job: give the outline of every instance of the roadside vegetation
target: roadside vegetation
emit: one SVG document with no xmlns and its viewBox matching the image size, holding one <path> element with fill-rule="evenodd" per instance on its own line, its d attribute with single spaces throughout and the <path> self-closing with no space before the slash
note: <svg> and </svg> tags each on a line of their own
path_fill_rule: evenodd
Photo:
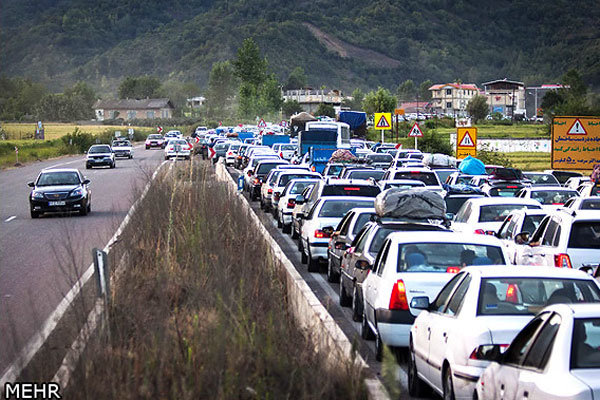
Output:
<svg viewBox="0 0 600 400">
<path fill-rule="evenodd" d="M 361 372 L 353 363 L 331 367 L 322 354 L 316 354 L 308 333 L 300 331 L 288 309 L 285 285 L 274 258 L 269 256 L 269 246 L 260 235 L 248 235 L 251 219 L 240 206 L 239 199 L 227 191 L 225 185 L 216 183 L 213 170 L 204 164 L 182 163 L 173 170 L 171 175 L 154 183 L 114 249 L 119 254 L 125 254 L 123 271 L 113 285 L 113 298 L 109 313 L 109 327 L 88 350 L 67 390 L 66 397 L 85 399 L 127 399 L 150 398 L 197 399 L 366 399 Z"/>
</svg>

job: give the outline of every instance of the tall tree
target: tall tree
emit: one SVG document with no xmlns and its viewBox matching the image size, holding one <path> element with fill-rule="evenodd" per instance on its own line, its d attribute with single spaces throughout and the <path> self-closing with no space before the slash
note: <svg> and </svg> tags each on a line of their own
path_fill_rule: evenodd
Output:
<svg viewBox="0 0 600 400">
<path fill-rule="evenodd" d="M 378 112 L 392 112 L 395 108 L 397 104 L 397 98 L 391 94 L 389 90 L 379 87 L 376 91 L 372 91 L 368 93 L 365 97 L 363 101 L 363 110 L 368 114 L 372 114 Z"/>
<path fill-rule="evenodd" d="M 267 79 L 267 60 L 262 58 L 261 57 L 259 48 L 252 38 L 246 38 L 241 46 L 237 51 L 237 57 L 233 62 L 235 69 L 236 75 L 240 78 L 242 83 L 246 84 L 250 84 L 257 88 Z"/>
<path fill-rule="evenodd" d="M 281 87 L 279 83 L 274 74 L 270 74 L 260 89 L 259 96 L 259 113 L 265 113 L 277 111 L 280 111 L 283 101 L 281 91 Z"/>
<path fill-rule="evenodd" d="M 319 116 L 327 116 L 333 118 L 335 118 L 335 111 L 334 107 L 330 104 L 322 103 L 321 102 L 317 108 L 317 109 L 315 114 Z"/>
<path fill-rule="evenodd" d="M 345 99 L 342 104 L 344 107 L 348 107 L 352 110 L 356 110 L 357 111 L 362 110 L 362 104 L 365 96 L 363 92 L 360 88 L 356 88 L 351 94 L 349 99 Z"/>
<path fill-rule="evenodd" d="M 295 100 L 286 100 L 282 105 L 282 111 L 284 115 L 284 117 L 290 117 L 293 115 L 303 111 L 303 109 L 301 105 Z"/>
<path fill-rule="evenodd" d="M 221 62 L 215 62 L 212 67 L 209 77 L 208 88 L 206 93 L 207 105 L 207 112 L 210 117 L 221 118 L 227 114 L 227 108 L 232 102 L 238 87 L 238 80 L 235 74 L 234 68 L 230 61 L 225 61 Z"/>
<path fill-rule="evenodd" d="M 480 95 L 474 95 L 469 101 L 466 107 L 466 111 L 473 120 L 474 124 L 481 120 L 485 118 L 489 112 L 489 107 L 487 103 L 487 97 Z"/>
<path fill-rule="evenodd" d="M 290 74 L 284 86 L 285 91 L 286 90 L 301 89 L 307 86 L 307 78 L 305 72 L 303 68 L 298 66 L 299 67 L 294 68 Z"/>
<path fill-rule="evenodd" d="M 432 97 L 431 91 L 429 89 L 432 85 L 433 87 L 433 82 L 430 80 L 426 80 L 419 85 L 419 100 L 428 101 L 430 101 Z"/>
<path fill-rule="evenodd" d="M 119 98 L 123 99 L 128 98 L 138 98 L 138 99 L 150 97 L 156 97 L 161 86 L 161 83 L 157 77 L 147 76 L 133 77 L 129 76 L 119 85 L 118 92 Z"/>
<path fill-rule="evenodd" d="M 411 101 L 415 98 L 417 91 L 416 85 L 412 80 L 408 79 L 398 86 L 397 91 L 397 96 L 399 101 Z"/>
</svg>

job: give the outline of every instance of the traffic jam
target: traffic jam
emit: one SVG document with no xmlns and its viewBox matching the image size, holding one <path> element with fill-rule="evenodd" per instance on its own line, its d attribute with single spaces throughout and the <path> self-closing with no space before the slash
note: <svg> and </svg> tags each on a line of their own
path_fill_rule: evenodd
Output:
<svg viewBox="0 0 600 400">
<path fill-rule="evenodd" d="M 600 397 L 600 168 L 589 176 L 567 171 L 526 172 L 497 165 L 485 165 L 473 156 L 460 160 L 441 154 L 428 154 L 387 143 L 376 143 L 351 138 L 348 124 L 326 120 L 310 122 L 293 138 L 276 125 L 242 126 L 212 130 L 197 129 L 195 151 L 213 163 L 224 162 L 248 199 L 273 218 L 273 225 L 295 242 L 302 262 L 308 272 L 325 275 L 327 281 L 339 284 L 338 304 L 351 310 L 352 319 L 360 325 L 360 336 L 366 341 L 374 341 L 376 361 L 382 360 L 384 347 L 407 353 L 408 394 L 418 397 L 434 392 L 446 398 L 564 398 L 591 399 Z"/>
</svg>

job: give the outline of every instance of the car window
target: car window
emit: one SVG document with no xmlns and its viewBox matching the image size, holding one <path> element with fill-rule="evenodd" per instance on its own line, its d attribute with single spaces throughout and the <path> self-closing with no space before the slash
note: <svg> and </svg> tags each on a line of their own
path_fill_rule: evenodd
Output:
<svg viewBox="0 0 600 400">
<path fill-rule="evenodd" d="M 559 328 L 562 320 L 559 314 L 554 313 L 543 326 L 536 336 L 534 341 L 531 346 L 523 363 L 523 366 L 543 370 L 551 352 L 553 345 L 553 343 Z"/>
<path fill-rule="evenodd" d="M 354 212 L 348 212 L 342 219 L 338 225 L 337 229 L 336 230 L 340 232 L 340 236 L 345 236 L 347 235 L 349 226 L 352 219 L 355 214 Z"/>
<path fill-rule="evenodd" d="M 365 200 L 325 200 L 323 206 L 319 212 L 319 217 L 340 218 L 344 216 L 350 209 L 355 208 L 362 208 L 373 207 L 373 201 Z"/>
<path fill-rule="evenodd" d="M 392 241 L 388 240 L 381 251 L 378 255 L 377 259 L 375 261 L 376 266 L 377 264 L 376 271 L 373 272 L 376 272 L 378 276 L 382 276 L 383 270 L 386 263 L 387 257 L 389 253 L 389 251 L 391 247 L 391 242 Z"/>
<path fill-rule="evenodd" d="M 455 288 L 462 280 L 467 274 L 465 273 L 459 273 L 452 278 L 442 289 L 432 304 L 430 310 L 433 312 L 442 312 L 444 308 Z"/>
<path fill-rule="evenodd" d="M 530 242 L 535 243 L 541 242 L 541 238 L 551 218 L 550 216 L 546 216 L 542 221 L 534 233 L 530 241 Z"/>
<path fill-rule="evenodd" d="M 471 282 L 471 276 L 467 274 L 467 276 L 459 285 L 452 296 L 444 313 L 450 315 L 457 315 L 462 307 L 464 298 Z"/>
<path fill-rule="evenodd" d="M 585 319 L 579 318 L 575 318 L 574 324 L 572 340 L 570 369 L 586 368 L 600 368 L 600 318 L 589 318 Z"/>
<path fill-rule="evenodd" d="M 435 186 L 440 185 L 436 174 L 432 172 L 412 171 L 407 171 L 405 172 L 396 172 L 393 179 L 403 179 L 418 180 L 425 183 L 425 185 L 430 186 Z"/>
<path fill-rule="evenodd" d="M 317 209 L 318 205 L 319 207 L 320 202 L 316 202 L 311 208 L 308 213 L 306 219 L 312 219 L 316 209 Z"/>
<path fill-rule="evenodd" d="M 494 205 L 485 205 L 480 207 L 479 222 L 496 222 L 503 221 L 508 214 L 514 210 L 525 209 L 538 209 L 542 207 L 538 206 L 526 205 L 518 204 L 498 204 Z"/>
<path fill-rule="evenodd" d="M 315 182 L 296 182 L 290 191 L 290 194 L 298 194 L 302 193 L 305 189 L 309 188 L 315 185 Z"/>
<path fill-rule="evenodd" d="M 514 226 L 516 219 L 513 215 L 509 215 L 504 221 L 501 227 L 498 232 L 498 237 L 505 239 L 509 238 L 511 229 Z"/>
<path fill-rule="evenodd" d="M 352 230 L 352 234 L 356 234 L 365 224 L 371 220 L 371 217 L 375 215 L 375 213 L 363 212 L 357 218 Z"/>
<path fill-rule="evenodd" d="M 315 176 L 311 174 L 306 174 L 301 173 L 297 174 L 286 174 L 280 177 L 278 184 L 279 187 L 282 186 L 286 185 L 290 180 L 295 179 L 306 179 L 315 178 Z"/>
<path fill-rule="evenodd" d="M 109 153 L 111 152 L 111 148 L 108 146 L 93 146 L 89 149 L 88 153 L 91 154 L 105 153 Z"/>
<path fill-rule="evenodd" d="M 545 215 L 529 215 L 525 216 L 523 224 L 520 230 L 522 232 L 528 232 L 531 234 L 536 231 L 537 228 L 540 224 L 544 216 Z M 513 232 L 513 236 L 515 234 L 521 233 L 519 232 Z"/>
<path fill-rule="evenodd" d="M 353 241 L 352 246 L 356 247 L 355 248 L 355 253 L 363 253 L 365 248 L 365 245 L 368 239 L 370 230 L 368 227 L 364 227 L 358 234 Z"/>
<path fill-rule="evenodd" d="M 600 199 L 595 198 L 592 198 L 584 200 L 581 203 L 580 209 L 585 210 L 600 210 Z"/>
<path fill-rule="evenodd" d="M 505 364 L 520 366 L 521 365 L 531 345 L 537 331 L 550 315 L 550 312 L 546 312 L 541 314 L 528 323 L 517 335 L 505 353 L 503 360 Z"/>
<path fill-rule="evenodd" d="M 465 203 L 460 209 L 456 215 L 454 221 L 462 223 L 466 223 L 468 220 L 471 213 L 472 205 L 471 203 Z"/>
<path fill-rule="evenodd" d="M 79 174 L 77 172 L 65 171 L 59 172 L 48 172 L 40 174 L 39 178 L 37 182 L 36 186 L 46 186 L 69 185 L 78 185 L 80 182 Z"/>
<path fill-rule="evenodd" d="M 559 224 L 553 217 L 548 224 L 547 228 L 546 229 L 542 238 L 541 245 L 548 246 L 552 246 L 554 241 L 554 237 L 556 233 L 559 226 Z"/>
<path fill-rule="evenodd" d="M 336 184 L 338 185 L 327 185 L 324 187 L 321 196 L 353 196 L 372 197 L 376 197 L 381 191 L 378 186 L 370 185 L 354 185 L 352 184 L 342 185 Z"/>
<path fill-rule="evenodd" d="M 565 203 L 568 199 L 574 197 L 578 195 L 576 191 L 571 191 L 545 190 L 541 190 L 537 191 L 531 191 L 531 198 L 538 201 L 542 204 L 547 205 L 561 205 Z"/>
<path fill-rule="evenodd" d="M 589 249 L 600 249 L 600 220 L 598 221 L 578 221 L 573 223 L 571 229 L 568 245 L 568 248 Z"/>
<path fill-rule="evenodd" d="M 351 179 L 368 179 L 372 177 L 373 178 L 377 181 L 378 181 L 382 178 L 385 173 L 384 171 L 378 170 L 357 170 L 353 171 L 348 172 L 348 178 Z"/>
<path fill-rule="evenodd" d="M 431 242 L 433 243 L 418 243 L 404 244 L 400 245 L 397 268 L 397 272 L 438 272 L 445 273 L 450 269 L 454 270 L 471 265 L 502 265 L 506 263 L 500 247 L 496 246 L 488 245 L 461 243 Z"/>
</svg>

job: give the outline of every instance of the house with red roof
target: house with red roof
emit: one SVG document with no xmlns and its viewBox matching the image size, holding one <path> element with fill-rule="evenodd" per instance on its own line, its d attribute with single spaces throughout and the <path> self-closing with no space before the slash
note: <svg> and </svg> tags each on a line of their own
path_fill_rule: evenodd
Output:
<svg viewBox="0 0 600 400">
<path fill-rule="evenodd" d="M 479 94 L 479 88 L 474 84 L 466 84 L 456 82 L 452 83 L 437 84 L 432 86 L 427 90 L 431 91 L 432 97 L 430 103 L 432 112 L 439 115 L 445 115 L 455 117 L 463 117 L 467 116 L 466 107 L 469 100 L 477 94 Z"/>
</svg>

